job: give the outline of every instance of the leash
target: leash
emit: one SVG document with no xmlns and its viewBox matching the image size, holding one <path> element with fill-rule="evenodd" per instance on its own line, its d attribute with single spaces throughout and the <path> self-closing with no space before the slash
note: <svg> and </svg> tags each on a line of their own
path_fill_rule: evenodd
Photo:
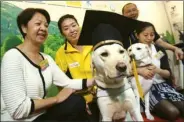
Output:
<svg viewBox="0 0 184 122">
<path fill-rule="evenodd" d="M 136 81 L 136 85 L 138 89 L 139 95 L 143 101 L 144 99 L 143 90 L 141 85 L 139 81 L 138 74 L 135 61 L 135 57 L 130 57 L 132 61 L 133 71 L 134 76 Z M 130 37 L 129 36 L 130 46 L 132 45 L 132 41 Z M 132 47 L 131 46 L 131 48 L 132 48 Z"/>
</svg>

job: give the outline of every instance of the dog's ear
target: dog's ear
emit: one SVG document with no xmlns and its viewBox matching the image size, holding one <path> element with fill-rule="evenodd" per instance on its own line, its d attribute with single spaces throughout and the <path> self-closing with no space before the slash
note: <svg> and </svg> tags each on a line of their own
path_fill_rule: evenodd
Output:
<svg viewBox="0 0 184 122">
<path fill-rule="evenodd" d="M 127 51 L 129 54 L 132 50 L 132 46 L 130 46 L 127 50 Z"/>
<path fill-rule="evenodd" d="M 128 66 L 127 64 L 128 71 L 128 75 L 131 76 L 132 72 L 132 66 L 133 68 L 132 64 L 132 61 L 129 57 Z"/>
<path fill-rule="evenodd" d="M 94 62 L 92 60 L 91 66 L 94 70 L 95 67 Z"/>
<path fill-rule="evenodd" d="M 92 69 L 94 69 L 95 68 L 93 60 L 94 56 L 93 51 L 91 54 L 91 63 L 90 64 Z"/>
<path fill-rule="evenodd" d="M 91 64 L 91 65 L 93 76 L 95 76 L 96 71 L 95 66 L 95 64 L 92 59 Z"/>
<path fill-rule="evenodd" d="M 129 54 L 129 57 L 132 51 L 132 45 L 128 47 L 130 48 L 127 49 L 128 56 Z"/>
</svg>

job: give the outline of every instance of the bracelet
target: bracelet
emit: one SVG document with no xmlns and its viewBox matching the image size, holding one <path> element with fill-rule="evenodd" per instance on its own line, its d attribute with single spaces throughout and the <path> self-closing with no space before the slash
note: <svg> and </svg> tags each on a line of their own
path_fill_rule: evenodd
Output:
<svg viewBox="0 0 184 122">
<path fill-rule="evenodd" d="M 87 79 L 83 79 L 82 82 L 82 89 L 87 89 Z"/>
</svg>

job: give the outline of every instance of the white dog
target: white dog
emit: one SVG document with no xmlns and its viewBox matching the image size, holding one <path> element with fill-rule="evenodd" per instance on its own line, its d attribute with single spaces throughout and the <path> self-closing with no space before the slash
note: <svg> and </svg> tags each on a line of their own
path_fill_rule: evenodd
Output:
<svg viewBox="0 0 184 122">
<path fill-rule="evenodd" d="M 97 49 L 93 51 L 92 56 L 92 61 L 96 71 L 95 73 L 95 77 L 96 83 L 98 87 L 97 92 L 97 100 L 98 104 L 102 117 L 102 121 L 111 121 L 114 119 L 126 118 L 125 117 L 128 111 L 134 121 L 143 121 L 143 119 L 138 108 L 133 90 L 128 82 L 127 77 L 129 74 L 131 69 L 130 60 L 130 59 L 127 52 L 120 44 L 114 44 L 116 43 L 112 44 L 108 44 L 98 47 Z"/>
<path fill-rule="evenodd" d="M 148 45 L 141 43 L 137 43 L 132 45 L 128 48 L 128 52 L 129 56 L 133 56 L 135 60 L 137 68 L 138 67 L 140 67 L 147 66 L 151 64 L 152 64 L 151 55 L 149 50 Z M 153 83 L 153 80 L 151 79 L 146 79 L 139 75 L 139 80 L 141 85 L 143 89 L 143 91 L 145 98 L 145 112 L 147 119 L 152 120 L 154 120 L 154 118 L 151 114 L 149 108 L 149 90 L 151 87 Z M 136 84 L 136 81 L 134 77 L 133 77 L 131 78 L 130 79 L 131 83 L 134 90 L 134 94 L 135 93 L 137 97 L 136 99 L 138 103 L 140 109 L 140 99 L 138 91 Z"/>
</svg>

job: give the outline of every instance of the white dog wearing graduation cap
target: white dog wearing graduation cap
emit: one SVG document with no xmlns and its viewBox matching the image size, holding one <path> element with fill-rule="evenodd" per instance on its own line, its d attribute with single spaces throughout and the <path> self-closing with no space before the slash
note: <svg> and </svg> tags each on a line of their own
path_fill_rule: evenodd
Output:
<svg viewBox="0 0 184 122">
<path fill-rule="evenodd" d="M 138 67 L 143 67 L 148 66 L 152 64 L 151 54 L 150 51 L 148 47 L 148 45 L 141 43 L 136 43 L 132 45 L 128 48 L 128 52 L 129 56 L 133 56 L 135 60 L 137 68 Z M 153 80 L 151 79 L 146 79 L 143 77 L 139 75 L 138 76 L 139 80 L 143 90 L 145 105 L 145 112 L 147 119 L 152 120 L 154 120 L 154 118 L 151 114 L 149 108 L 149 90 L 151 87 L 153 83 Z M 137 96 L 136 99 L 139 106 L 139 110 L 140 108 L 140 97 L 138 91 L 138 87 L 137 89 L 135 77 L 132 77 L 128 79 L 130 80 L 130 81 L 134 90 L 134 92 L 136 95 Z"/>
<path fill-rule="evenodd" d="M 118 30 L 112 26 L 108 24 L 99 24 L 94 30 L 92 35 L 92 39 L 94 46 L 92 54 L 92 62 L 95 69 L 95 78 L 97 86 L 97 101 L 102 117 L 102 121 L 110 121 L 125 118 L 128 112 L 131 116 L 132 120 L 137 121 L 143 121 L 143 119 L 141 115 L 140 110 L 137 105 L 135 95 L 132 88 L 127 79 L 127 76 L 129 76 L 131 70 L 130 59 L 127 52 L 123 47 L 123 44 L 119 41 L 122 40 L 121 36 Z"/>
</svg>

